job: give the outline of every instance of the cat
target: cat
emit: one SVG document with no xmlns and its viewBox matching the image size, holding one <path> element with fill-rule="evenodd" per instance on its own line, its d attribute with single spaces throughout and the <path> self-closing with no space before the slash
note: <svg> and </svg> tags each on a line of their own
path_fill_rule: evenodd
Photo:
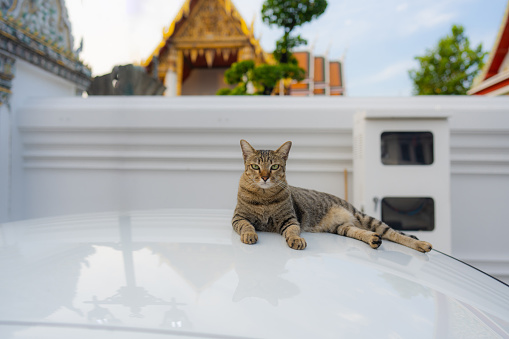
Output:
<svg viewBox="0 0 509 339">
<path fill-rule="evenodd" d="M 275 151 L 269 150 L 255 150 L 246 140 L 240 140 L 244 160 L 245 170 L 240 179 L 237 200 L 237 204 L 232 221 L 233 228 L 240 236 L 240 240 L 246 244 L 255 244 L 258 240 L 257 231 L 275 232 L 281 234 L 285 239 L 289 247 L 296 250 L 304 250 L 307 245 L 305 239 L 300 236 L 301 231 L 308 232 L 328 232 L 360 240 L 366 243 L 376 250 L 381 244 L 383 238 L 406 246 L 421 252 L 428 252 L 433 248 L 430 243 L 419 240 L 415 237 L 406 235 L 393 229 L 383 222 L 361 212 L 348 202 L 334 195 L 288 185 L 286 179 L 286 164 L 292 143 L 288 140 Z"/>
</svg>

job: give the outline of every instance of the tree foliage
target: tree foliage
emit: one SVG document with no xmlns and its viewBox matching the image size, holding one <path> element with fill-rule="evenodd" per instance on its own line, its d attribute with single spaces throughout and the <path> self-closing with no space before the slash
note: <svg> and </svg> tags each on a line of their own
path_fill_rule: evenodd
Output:
<svg viewBox="0 0 509 339">
<path fill-rule="evenodd" d="M 265 95 L 270 95 L 277 84 L 282 78 L 282 71 L 280 65 L 273 65 L 263 64 L 253 69 L 252 78 L 251 78 L 253 82 L 258 89 L 258 93 Z"/>
<path fill-rule="evenodd" d="M 252 60 L 247 60 L 235 63 L 225 72 L 225 83 L 232 85 L 237 85 L 234 89 L 222 88 L 215 94 L 220 95 L 241 95 L 254 94 L 271 95 L 276 86 L 281 79 L 290 78 L 300 81 L 304 78 L 304 70 L 294 64 L 281 64 L 273 65 L 263 64 L 257 67 Z M 254 93 L 248 93 L 248 86 L 250 82 L 254 89 Z"/>
<path fill-rule="evenodd" d="M 291 58 L 291 50 L 296 47 L 307 44 L 307 41 L 299 35 L 294 37 L 290 35 L 294 29 L 318 17 L 324 13 L 327 7 L 327 0 L 266 0 L 262 7 L 262 20 L 270 26 L 275 25 L 284 29 L 284 34 L 282 38 L 278 40 L 274 55 L 277 61 L 283 63 L 288 63 Z"/>
<path fill-rule="evenodd" d="M 281 63 L 287 63 L 292 62 L 292 58 L 293 56 L 291 51 L 295 48 L 302 45 L 306 45 L 307 41 L 299 36 L 295 37 L 292 37 L 285 35 L 276 42 L 276 48 L 273 53 L 275 60 Z"/>
<path fill-rule="evenodd" d="M 225 73 L 225 79 L 226 83 L 231 84 L 235 84 L 245 82 L 250 77 L 250 72 L 254 69 L 255 65 L 253 60 L 245 60 L 245 61 L 233 63 L 231 67 Z"/>
<path fill-rule="evenodd" d="M 482 44 L 479 44 L 474 50 L 470 46 L 469 38 L 464 34 L 464 27 L 453 25 L 451 34 L 439 40 L 438 44 L 435 48 L 427 50 L 425 55 L 415 57 L 419 62 L 420 66 L 419 69 L 413 69 L 409 71 L 409 75 L 414 83 L 414 93 L 417 95 L 464 95 L 470 87 L 474 78 L 484 65 L 484 59 L 487 53 L 482 51 Z"/>
<path fill-rule="evenodd" d="M 224 79 L 226 83 L 231 85 L 238 84 L 234 89 L 224 88 L 219 90 L 216 94 L 219 95 L 247 95 L 247 86 L 249 81 L 252 76 L 252 72 L 255 66 L 254 61 L 252 60 L 245 60 L 245 61 L 233 63 L 231 67 L 226 71 L 224 75 Z"/>
</svg>

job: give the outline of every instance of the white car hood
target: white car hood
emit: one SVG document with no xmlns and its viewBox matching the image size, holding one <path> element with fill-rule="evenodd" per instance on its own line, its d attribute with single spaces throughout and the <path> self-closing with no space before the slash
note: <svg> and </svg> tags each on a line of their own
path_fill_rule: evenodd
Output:
<svg viewBox="0 0 509 339">
<path fill-rule="evenodd" d="M 377 251 L 359 241 L 335 235 L 303 233 L 309 246 L 303 251 L 290 250 L 280 235 L 260 232 L 258 244 L 244 245 L 230 225 L 232 211 L 210 210 L 164 210 L 160 211 L 94 214 L 24 221 L 0 225 L 0 338 L 158 338 L 162 335 L 186 338 L 326 338 L 349 337 L 416 338 L 443 337 L 509 337 L 509 287 L 475 269 L 436 251 L 424 254 L 387 241 Z"/>
</svg>

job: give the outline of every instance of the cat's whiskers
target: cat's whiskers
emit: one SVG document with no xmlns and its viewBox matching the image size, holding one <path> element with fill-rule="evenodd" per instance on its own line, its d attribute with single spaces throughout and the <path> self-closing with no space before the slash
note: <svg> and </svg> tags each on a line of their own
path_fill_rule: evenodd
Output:
<svg viewBox="0 0 509 339">
<path fill-rule="evenodd" d="M 283 189 L 288 189 L 286 182 L 279 180 L 275 178 L 271 178 L 272 182 L 276 185 L 277 185 Z M 264 189 L 260 185 L 256 180 L 256 179 L 251 177 L 250 180 L 247 181 L 250 186 L 257 189 L 261 188 Z"/>
<path fill-rule="evenodd" d="M 288 190 L 288 185 L 285 181 L 281 180 L 274 179 L 275 183 L 282 188 L 286 190 Z"/>
</svg>

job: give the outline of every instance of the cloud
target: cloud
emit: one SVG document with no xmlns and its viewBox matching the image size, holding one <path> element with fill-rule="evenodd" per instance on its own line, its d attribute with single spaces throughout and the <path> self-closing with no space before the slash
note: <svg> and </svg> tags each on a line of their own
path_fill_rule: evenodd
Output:
<svg viewBox="0 0 509 339">
<path fill-rule="evenodd" d="M 368 77 L 362 79 L 350 85 L 357 86 L 370 85 L 388 81 L 396 77 L 406 75 L 409 69 L 413 68 L 415 66 L 415 62 L 410 60 L 404 60 L 387 66 L 380 71 Z"/>
<path fill-rule="evenodd" d="M 452 9 L 448 10 L 447 6 L 439 5 L 434 6 L 436 7 L 430 7 L 422 8 L 418 10 L 411 15 L 407 15 L 405 20 L 403 21 L 405 29 L 400 31 L 405 35 L 410 35 L 414 33 L 423 29 L 430 29 L 441 25 L 445 23 L 449 23 L 453 21 L 458 15 L 457 11 Z"/>
<path fill-rule="evenodd" d="M 399 12 L 405 11 L 408 7 L 408 3 L 405 2 L 400 4 L 396 7 L 396 11 Z"/>
</svg>

